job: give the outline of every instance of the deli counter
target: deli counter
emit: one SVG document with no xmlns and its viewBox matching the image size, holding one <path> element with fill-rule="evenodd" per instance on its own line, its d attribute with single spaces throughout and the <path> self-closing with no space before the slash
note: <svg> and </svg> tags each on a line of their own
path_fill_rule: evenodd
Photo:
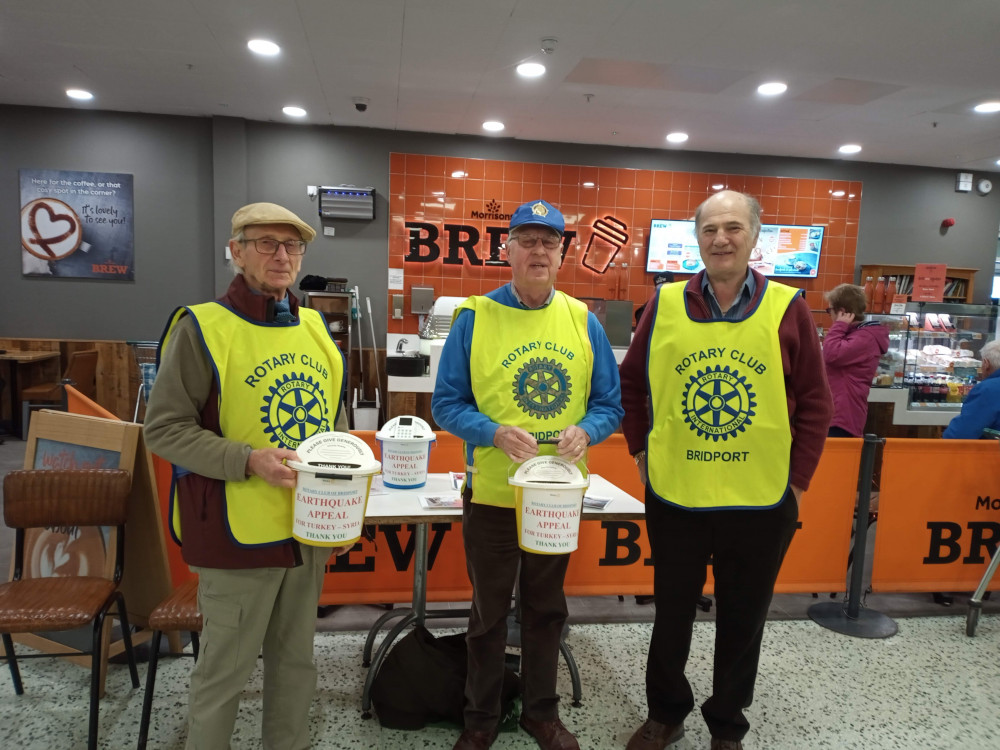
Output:
<svg viewBox="0 0 1000 750">
<path fill-rule="evenodd" d="M 892 404 L 892 425 L 946 426 L 959 411 L 966 396 L 976 382 L 982 362 L 978 354 L 985 343 L 996 337 L 997 306 L 942 303 L 908 303 L 904 313 L 896 315 L 871 315 L 866 319 L 878 321 L 889 328 L 889 348 L 880 361 L 868 398 L 869 404 Z"/>
</svg>

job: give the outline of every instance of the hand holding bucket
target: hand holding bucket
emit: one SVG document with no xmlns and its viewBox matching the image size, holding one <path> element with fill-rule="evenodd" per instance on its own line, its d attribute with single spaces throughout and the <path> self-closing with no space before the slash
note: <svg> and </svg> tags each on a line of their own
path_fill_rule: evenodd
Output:
<svg viewBox="0 0 1000 750">
<path fill-rule="evenodd" d="M 519 546 L 524 551 L 543 554 L 564 554 L 577 550 L 583 495 L 590 482 L 576 465 L 556 456 L 538 456 L 523 463 L 512 477 L 508 475 L 508 484 L 515 486 L 515 501 Z"/>
<path fill-rule="evenodd" d="M 351 545 L 360 540 L 372 476 L 381 470 L 381 466 L 365 442 L 349 433 L 331 432 L 314 435 L 301 443 L 297 451 L 302 461 L 287 461 L 287 465 L 298 473 L 296 488 L 292 536 L 304 544 L 323 547 L 342 547 Z"/>
</svg>

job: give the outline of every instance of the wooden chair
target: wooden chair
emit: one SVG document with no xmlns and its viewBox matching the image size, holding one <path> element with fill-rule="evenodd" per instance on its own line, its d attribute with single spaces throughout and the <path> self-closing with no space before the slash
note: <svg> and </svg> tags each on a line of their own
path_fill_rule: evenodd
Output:
<svg viewBox="0 0 1000 750">
<path fill-rule="evenodd" d="M 20 394 L 22 414 L 22 440 L 27 438 L 31 410 L 55 405 L 59 408 L 65 408 L 64 384 L 70 383 L 89 398 L 96 399 L 96 376 L 98 357 L 98 349 L 71 352 L 66 369 L 60 381 L 39 384 L 23 389 Z"/>
<path fill-rule="evenodd" d="M 102 650 L 102 629 L 112 604 L 119 619 L 134 689 L 139 684 L 124 598 L 118 587 L 122 578 L 124 557 L 124 526 L 127 518 L 131 479 L 129 472 L 122 470 L 25 470 L 8 473 L 4 479 L 4 521 L 16 530 L 13 580 L 0 585 L 0 631 L 16 694 L 24 693 L 17 659 L 72 655 L 68 653 L 15 654 L 12 634 L 71 630 L 93 623 L 92 649 L 81 653 L 92 654 L 88 749 L 96 750 L 102 663 L 107 659 Z M 22 578 L 25 567 L 25 530 L 31 528 L 89 527 L 110 526 L 115 528 L 115 550 L 114 571 L 111 579 L 94 576 Z"/>
<path fill-rule="evenodd" d="M 138 750 L 145 750 L 147 742 L 161 638 L 164 631 L 190 632 L 194 660 L 197 660 L 199 652 L 199 635 L 202 629 L 203 621 L 197 604 L 198 582 L 196 578 L 185 582 L 166 599 L 155 607 L 148 619 L 148 626 L 154 629 L 150 647 L 150 654 L 139 731 Z M 190 654 L 179 654 L 186 657 Z"/>
</svg>

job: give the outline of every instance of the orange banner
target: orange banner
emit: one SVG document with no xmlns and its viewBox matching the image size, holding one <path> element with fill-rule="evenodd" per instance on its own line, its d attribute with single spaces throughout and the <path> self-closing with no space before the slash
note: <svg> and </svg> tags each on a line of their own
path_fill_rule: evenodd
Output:
<svg viewBox="0 0 1000 750">
<path fill-rule="evenodd" d="M 997 441 L 887 439 L 883 451 L 880 493 L 872 575 L 872 589 L 881 592 L 936 591 L 971 591 L 976 588 L 1000 540 L 1000 460 Z M 995 576 L 992 590 L 1000 588 L 1000 580 Z"/>
<path fill-rule="evenodd" d="M 862 440 L 858 439 L 829 439 L 811 488 L 803 497 L 800 510 L 800 525 L 780 573 L 776 590 L 782 592 L 844 591 Z M 644 520 L 611 521 L 587 520 L 581 526 L 578 550 L 572 554 L 565 585 L 567 595 L 652 594 L 653 572 Z M 363 539 L 348 553 L 330 561 L 320 604 L 408 602 L 412 596 L 415 525 L 374 526 L 374 540 Z M 467 601 L 471 596 L 459 523 L 435 522 L 429 528 L 427 601 Z M 644 500 L 644 490 L 623 438 L 619 432 L 589 451 L 589 468 L 639 500 Z M 460 439 L 441 431 L 429 457 L 429 472 L 461 471 L 464 466 Z M 171 569 L 175 585 L 190 576 L 175 545 L 169 545 Z M 169 465 L 156 459 L 161 498 L 168 499 Z M 354 432 L 371 446 L 378 457 L 379 451 L 373 431 Z M 712 591 L 711 574 L 705 592 Z"/>
</svg>

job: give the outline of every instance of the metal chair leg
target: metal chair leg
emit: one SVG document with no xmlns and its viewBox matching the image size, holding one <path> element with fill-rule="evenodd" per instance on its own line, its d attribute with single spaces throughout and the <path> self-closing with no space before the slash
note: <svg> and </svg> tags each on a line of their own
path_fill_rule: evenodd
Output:
<svg viewBox="0 0 1000 750">
<path fill-rule="evenodd" d="M 93 641 L 91 654 L 92 658 L 88 735 L 88 750 L 97 750 L 98 722 L 100 691 L 100 676 L 102 651 L 101 647 L 102 635 L 102 629 L 106 613 L 102 611 L 94 621 Z"/>
<path fill-rule="evenodd" d="M 22 695 L 24 691 L 11 636 L 5 632 L 2 637 L 6 655 L 14 684 L 16 695 Z"/>
<path fill-rule="evenodd" d="M 137 750 L 145 750 L 147 742 L 151 713 L 152 702 L 155 686 L 156 674 L 162 631 L 156 629 L 152 635 L 145 690 L 142 706 Z"/>
<path fill-rule="evenodd" d="M 139 681 L 132 641 L 123 594 L 119 590 L 115 596 L 117 607 L 117 616 L 119 620 L 122 632 L 122 636 L 128 661 L 133 689 L 138 689 L 139 685 Z"/>
</svg>

